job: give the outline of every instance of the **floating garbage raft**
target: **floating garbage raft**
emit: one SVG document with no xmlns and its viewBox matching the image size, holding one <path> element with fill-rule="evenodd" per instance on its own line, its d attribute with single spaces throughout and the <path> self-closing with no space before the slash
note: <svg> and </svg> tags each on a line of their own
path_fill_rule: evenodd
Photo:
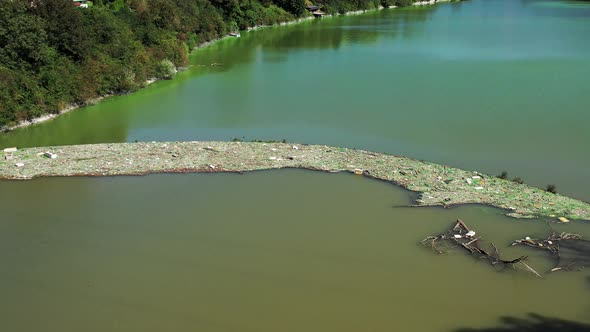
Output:
<svg viewBox="0 0 590 332">
<path fill-rule="evenodd" d="M 0 178 L 20 180 L 51 176 L 96 176 L 141 175 L 152 173 L 225 172 L 240 172 L 286 168 L 297 168 L 333 172 L 349 172 L 390 182 L 418 193 L 416 206 L 448 206 L 473 203 L 490 205 L 507 210 L 506 214 L 515 217 L 548 217 L 562 220 L 577 219 L 590 220 L 590 204 L 560 195 L 547 192 L 541 189 L 475 172 L 398 156 L 361 150 L 318 145 L 252 142 L 150 142 L 99 144 L 18 149 L 6 146 L 4 159 L 0 160 Z"/>
</svg>

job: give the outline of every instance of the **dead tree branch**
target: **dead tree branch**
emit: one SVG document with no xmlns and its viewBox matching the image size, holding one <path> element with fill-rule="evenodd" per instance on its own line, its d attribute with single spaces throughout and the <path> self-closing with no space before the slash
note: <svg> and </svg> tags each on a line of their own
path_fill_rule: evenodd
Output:
<svg viewBox="0 0 590 332">
<path fill-rule="evenodd" d="M 585 248 L 590 248 L 590 242 L 583 239 L 581 235 L 577 234 L 563 232 L 559 234 L 554 232 L 545 239 L 533 239 L 527 236 L 527 237 L 517 240 L 512 243 L 512 246 L 519 245 L 523 245 L 542 250 L 549 251 L 551 255 L 555 257 L 555 265 L 549 272 L 564 271 L 572 271 L 584 268 L 584 262 L 590 260 L 590 252 Z M 564 248 L 566 248 L 567 256 L 571 256 L 564 261 L 562 253 Z"/>
<path fill-rule="evenodd" d="M 481 247 L 481 237 L 475 237 L 476 232 L 470 229 L 462 220 L 458 219 L 453 227 L 446 232 L 438 235 L 428 237 L 421 241 L 424 246 L 429 247 L 434 251 L 440 254 L 445 252 L 440 249 L 442 245 L 460 247 L 464 249 L 476 258 L 488 260 L 491 265 L 508 265 L 513 266 L 520 263 L 529 271 L 538 277 L 543 277 L 531 267 L 525 263 L 527 256 L 523 256 L 510 260 L 501 259 L 497 247 L 492 243 L 490 243 L 491 252 Z"/>
</svg>

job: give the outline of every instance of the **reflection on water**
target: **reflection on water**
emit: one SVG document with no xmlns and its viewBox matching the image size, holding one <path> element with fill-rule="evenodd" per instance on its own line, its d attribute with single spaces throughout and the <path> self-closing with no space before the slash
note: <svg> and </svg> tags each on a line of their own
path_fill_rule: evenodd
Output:
<svg viewBox="0 0 590 332">
<path fill-rule="evenodd" d="M 63 145 L 94 143 L 123 142 L 127 140 L 129 127 L 128 121 L 128 114 L 123 111 L 119 112 L 116 117 L 108 117 L 108 122 L 104 113 L 90 111 L 93 107 L 85 107 L 65 114 L 56 119 L 28 127 L 20 128 L 11 133 L 5 134 L 0 134 L 0 147 L 14 146 L 23 147 Z M 117 97 L 117 107 L 125 108 L 131 105 L 129 103 L 135 104 L 135 102 L 123 96 L 124 97 Z M 82 124 L 77 120 L 82 117 L 90 124 Z M 107 99 L 101 103 L 113 102 Z M 83 128 L 87 125 L 92 128 Z"/>
<path fill-rule="evenodd" d="M 434 7 L 425 7 L 409 9 L 397 9 L 394 16 L 390 11 L 379 11 L 357 16 L 332 18 L 306 21 L 289 27 L 273 28 L 263 28 L 263 31 L 244 33 L 240 39 L 226 39 L 198 52 L 198 56 L 191 58 L 198 65 L 209 65 L 213 63 L 221 63 L 225 65 L 213 67 L 212 71 L 222 71 L 230 69 L 234 66 L 258 61 L 261 53 L 263 62 L 283 62 L 287 60 L 290 53 L 305 50 L 336 50 L 346 45 L 357 44 L 370 46 L 378 42 L 382 38 L 392 39 L 397 37 L 410 38 L 415 37 L 423 32 L 425 28 L 423 24 L 434 11 Z M 241 57 L 234 57 L 237 53 Z"/>
<path fill-rule="evenodd" d="M 587 272 L 549 274 L 542 280 L 521 271 L 505 270 L 501 272 L 460 251 L 439 256 L 417 244 L 427 235 L 443 232 L 459 217 L 485 238 L 495 243 L 504 257 L 530 256 L 528 263 L 544 273 L 553 265 L 544 252 L 525 247 L 509 247 L 511 240 L 525 236 L 541 237 L 553 230 L 580 233 L 590 238 L 590 224 L 575 223 L 564 225 L 548 224 L 541 220 L 517 220 L 501 216 L 498 210 L 480 206 L 465 206 L 451 209 L 393 208 L 410 202 L 407 192 L 389 184 L 347 174 L 330 174 L 292 170 L 234 174 L 157 175 L 144 177 L 88 178 L 56 178 L 19 182 L 0 182 L 0 207 L 4 213 L 0 225 L 0 260 L 3 266 L 0 276 L 0 306 L 2 330 L 11 331 L 326 331 L 461 331 L 466 328 L 484 331 L 516 331 L 515 327 L 548 328 L 555 325 L 580 327 L 590 324 L 590 292 Z M 507 329 L 489 329 L 499 324 L 500 317 L 509 317 Z"/>
<path fill-rule="evenodd" d="M 531 5 L 541 9 L 546 9 L 544 13 L 548 14 L 550 10 L 561 9 L 565 11 L 567 10 L 576 9 L 578 17 L 588 17 L 590 14 L 590 2 L 582 0 L 567 0 L 559 1 L 537 0 L 530 0 L 526 2 L 527 5 Z"/>
</svg>

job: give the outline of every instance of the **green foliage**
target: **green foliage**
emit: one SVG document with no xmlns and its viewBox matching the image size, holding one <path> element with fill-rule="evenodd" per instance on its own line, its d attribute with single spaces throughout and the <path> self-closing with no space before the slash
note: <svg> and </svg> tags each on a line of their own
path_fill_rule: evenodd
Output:
<svg viewBox="0 0 590 332">
<path fill-rule="evenodd" d="M 45 63 L 50 51 L 47 41 L 46 22 L 41 18 L 31 13 L 25 2 L 22 1 L 0 0 L 0 42 L 0 64 L 8 68 L 19 69 L 37 69 Z"/>
<path fill-rule="evenodd" d="M 45 111 L 44 102 L 44 92 L 35 79 L 22 70 L 12 70 L 0 66 L 0 121 L 6 123 L 29 119 L 40 115 Z"/>
<path fill-rule="evenodd" d="M 280 7 L 296 16 L 301 16 L 305 13 L 306 9 L 306 7 L 305 0 L 276 0 L 276 4 Z"/>
<path fill-rule="evenodd" d="M 176 68 L 172 62 L 173 61 L 171 61 L 167 59 L 162 59 L 164 60 L 161 60 L 156 70 L 156 77 L 164 79 L 169 79 L 173 77 L 176 73 Z"/>
<path fill-rule="evenodd" d="M 68 0 L 53 0 L 47 1 L 37 0 L 34 7 L 30 8 L 30 14 L 44 21 L 44 32 L 47 36 L 47 41 L 49 45 L 60 53 L 77 61 L 81 60 L 85 55 L 85 50 L 89 47 L 85 33 L 85 27 L 82 18 L 82 12 L 72 5 L 72 1 Z"/>
<path fill-rule="evenodd" d="M 365 10 L 370 9 L 377 8 L 382 5 L 383 0 L 323 0 L 323 8 L 322 10 L 330 14 L 343 14 L 350 11 Z"/>
<path fill-rule="evenodd" d="M 51 112 L 56 112 L 66 107 L 67 105 L 79 100 L 77 93 L 78 87 L 76 80 L 79 76 L 79 67 L 71 59 L 64 57 L 60 57 L 46 66 L 42 67 L 39 72 L 38 81 L 41 87 L 47 92 L 46 101 L 47 107 L 46 111 Z"/>
<path fill-rule="evenodd" d="M 403 7 L 412 5 L 412 4 L 417 1 L 414 0 L 395 0 L 395 4 L 394 5 L 399 7 Z"/>
</svg>

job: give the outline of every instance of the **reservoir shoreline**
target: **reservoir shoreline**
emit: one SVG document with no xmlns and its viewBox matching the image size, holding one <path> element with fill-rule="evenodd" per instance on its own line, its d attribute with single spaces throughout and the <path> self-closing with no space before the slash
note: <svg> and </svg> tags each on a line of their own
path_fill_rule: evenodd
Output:
<svg viewBox="0 0 590 332">
<path fill-rule="evenodd" d="M 480 173 L 394 155 L 332 146 L 279 143 L 245 142 L 216 142 L 191 141 L 187 142 L 151 142 L 98 144 L 29 148 L 12 152 L 0 161 L 0 180 L 24 180 L 43 177 L 144 175 L 154 173 L 240 172 L 290 168 L 295 168 L 329 172 L 349 172 L 389 182 L 417 193 L 416 206 L 450 206 L 464 204 L 484 204 L 507 210 L 507 215 L 518 218 L 535 218 L 540 217 L 590 220 L 590 203 L 547 192 L 541 189 Z"/>
<path fill-rule="evenodd" d="M 0 127 L 0 135 L 10 132 L 14 130 L 45 122 L 51 120 L 80 108 L 94 105 L 102 101 L 107 98 L 125 95 L 134 93 L 136 91 L 124 94 L 110 93 L 91 99 L 78 104 L 71 104 L 67 105 L 62 109 L 54 113 L 48 113 L 32 119 L 23 120 L 11 126 Z M 281 22 L 274 25 L 249 27 L 246 31 L 253 31 L 266 28 L 286 26 L 303 22 L 314 19 L 316 19 L 312 16 L 308 16 L 289 21 Z M 356 15 L 378 10 L 400 8 L 395 6 L 391 6 L 387 8 L 382 7 L 364 10 L 347 12 L 343 14 L 325 15 L 323 18 L 343 16 Z M 227 38 L 236 38 L 228 34 L 200 44 L 193 48 L 190 53 L 196 50 L 202 49 Z M 420 1 L 413 4 L 413 6 L 429 6 L 438 4 L 439 3 L 464 1 L 462 0 L 430 0 L 428 1 Z M 162 80 L 175 79 L 173 78 L 154 78 L 147 79 L 138 90 L 141 90 L 158 81 Z M 187 68 L 176 68 L 177 72 L 183 71 Z"/>
</svg>

